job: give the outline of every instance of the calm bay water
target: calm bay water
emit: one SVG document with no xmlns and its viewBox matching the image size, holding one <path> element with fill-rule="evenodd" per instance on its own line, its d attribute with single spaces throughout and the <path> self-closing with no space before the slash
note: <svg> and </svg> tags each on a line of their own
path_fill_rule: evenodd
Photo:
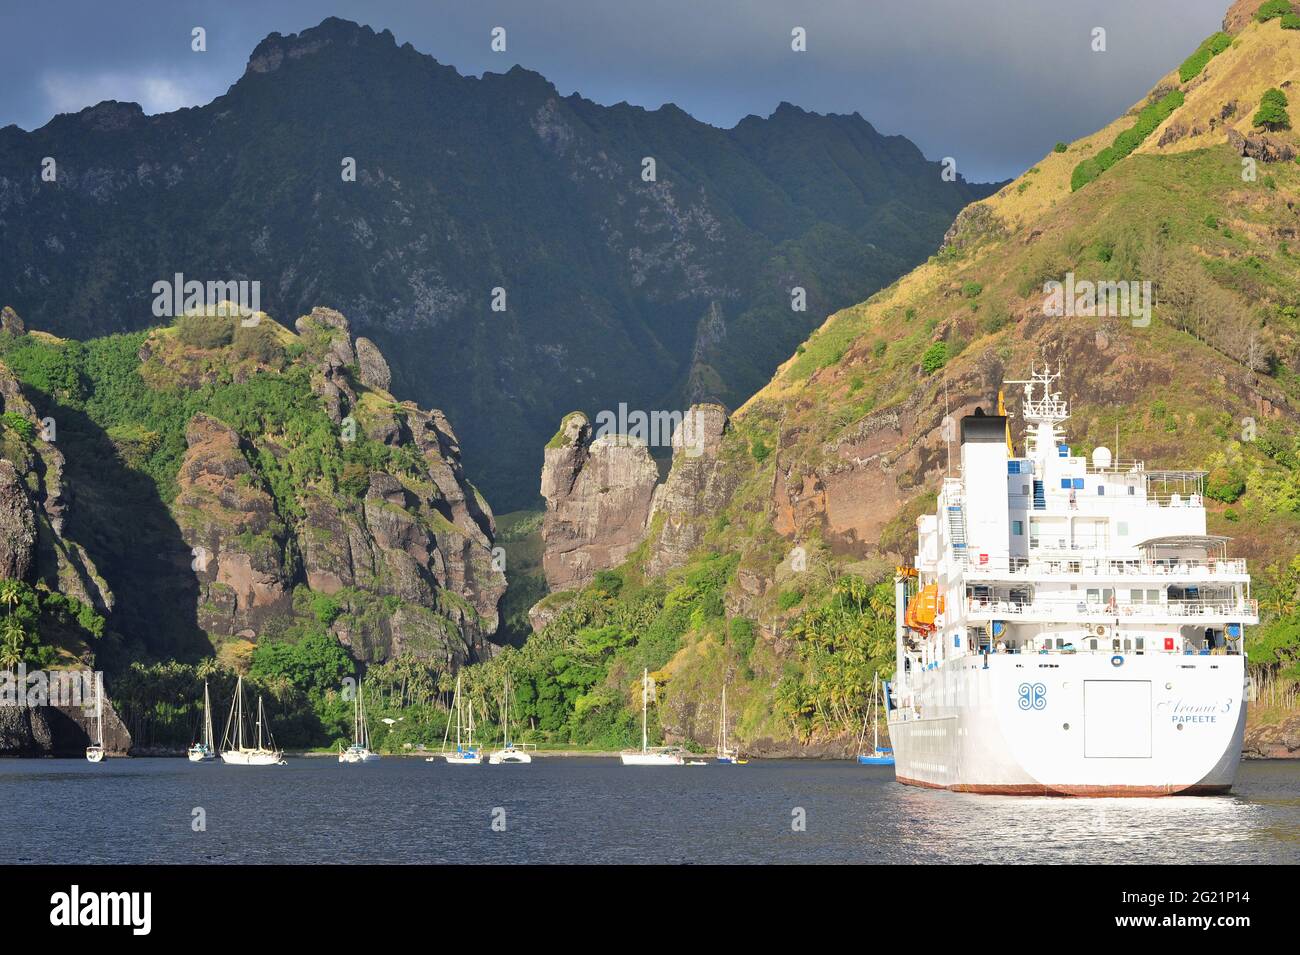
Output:
<svg viewBox="0 0 1300 955">
<path fill-rule="evenodd" d="M 1231 796 L 1080 800 L 983 796 L 922 790 L 893 783 L 892 768 L 823 761 L 762 761 L 740 766 L 625 768 L 614 759 L 549 757 L 524 766 L 455 766 L 394 757 L 366 766 L 341 766 L 332 758 L 292 758 L 285 767 L 256 768 L 193 764 L 181 759 L 109 760 L 97 767 L 80 760 L 0 760 L 0 863 L 338 863 L 557 862 L 771 863 L 908 862 L 1025 863 L 1031 862 L 1300 863 L 1300 762 L 1244 762 Z M 206 832 L 191 830 L 194 808 L 206 810 Z M 492 831 L 495 808 L 504 808 L 505 832 Z M 797 807 L 805 813 L 806 831 L 791 831 Z"/>
</svg>

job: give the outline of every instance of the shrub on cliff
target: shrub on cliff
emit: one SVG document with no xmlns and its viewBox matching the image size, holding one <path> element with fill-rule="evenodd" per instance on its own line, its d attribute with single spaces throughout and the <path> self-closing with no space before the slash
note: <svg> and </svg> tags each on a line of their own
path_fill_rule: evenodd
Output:
<svg viewBox="0 0 1300 955">
<path fill-rule="evenodd" d="M 1290 122 L 1287 107 L 1289 103 L 1285 95 L 1280 89 L 1271 88 L 1262 95 L 1259 107 L 1253 118 L 1252 123 L 1256 128 L 1264 128 L 1272 130 L 1290 129 Z"/>
<path fill-rule="evenodd" d="M 190 347 L 209 350 L 225 347 L 231 343 L 235 335 L 235 318 L 200 314 L 184 314 L 177 318 L 175 324 L 180 341 Z"/>
<path fill-rule="evenodd" d="M 284 359 L 284 350 L 276 336 L 273 327 L 266 323 L 261 323 L 251 326 L 238 325 L 233 331 L 233 344 L 236 357 L 242 359 L 252 358 L 263 364 L 275 364 Z"/>
<path fill-rule="evenodd" d="M 932 374 L 943 367 L 948 359 L 948 347 L 946 343 L 941 341 L 932 344 L 922 355 L 921 364 L 924 371 L 928 374 Z"/>
</svg>

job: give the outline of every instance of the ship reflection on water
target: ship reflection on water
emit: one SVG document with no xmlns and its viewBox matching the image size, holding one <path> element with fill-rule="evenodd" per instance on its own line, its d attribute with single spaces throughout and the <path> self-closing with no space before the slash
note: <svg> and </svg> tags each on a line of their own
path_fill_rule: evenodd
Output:
<svg viewBox="0 0 1300 955">
<path fill-rule="evenodd" d="M 1227 796 L 1174 796 L 1154 798 L 1074 798 L 977 795 L 897 786 L 884 789 L 891 807 L 882 817 L 890 820 L 900 849 L 916 862 L 1047 863 L 1231 863 L 1300 861 L 1300 794 L 1296 788 L 1297 767 L 1281 762 L 1243 764 L 1237 789 Z"/>
</svg>

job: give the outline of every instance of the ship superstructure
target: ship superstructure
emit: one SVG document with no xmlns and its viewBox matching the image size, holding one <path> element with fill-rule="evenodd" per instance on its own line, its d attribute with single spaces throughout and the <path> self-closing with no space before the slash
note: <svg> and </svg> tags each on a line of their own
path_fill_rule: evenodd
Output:
<svg viewBox="0 0 1300 955">
<path fill-rule="evenodd" d="M 1227 791 L 1239 762 L 1245 718 L 1243 628 L 1259 621 L 1244 560 L 1227 557 L 1227 538 L 1207 534 L 1202 472 L 1147 470 L 1141 462 L 1117 460 L 1102 446 L 1087 457 L 1075 454 L 1065 438 L 1068 404 L 1053 388 L 1060 374 L 1036 371 L 1023 385 L 1024 454 L 1014 454 L 1007 414 L 972 414 L 960 421 L 960 475 L 944 479 L 935 513 L 920 517 L 914 567 L 901 568 L 896 580 L 897 670 L 889 695 L 889 723 L 899 782 L 974 792 L 1079 795 L 1144 795 Z"/>
</svg>

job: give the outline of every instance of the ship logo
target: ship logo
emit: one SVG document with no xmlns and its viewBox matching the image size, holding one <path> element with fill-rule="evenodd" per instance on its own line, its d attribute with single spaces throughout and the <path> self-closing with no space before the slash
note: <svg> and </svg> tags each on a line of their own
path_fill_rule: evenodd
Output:
<svg viewBox="0 0 1300 955">
<path fill-rule="evenodd" d="M 1018 687 L 1019 705 L 1020 710 L 1035 710 L 1040 711 L 1046 708 L 1047 702 L 1045 685 L 1041 683 L 1023 683 Z"/>
</svg>

